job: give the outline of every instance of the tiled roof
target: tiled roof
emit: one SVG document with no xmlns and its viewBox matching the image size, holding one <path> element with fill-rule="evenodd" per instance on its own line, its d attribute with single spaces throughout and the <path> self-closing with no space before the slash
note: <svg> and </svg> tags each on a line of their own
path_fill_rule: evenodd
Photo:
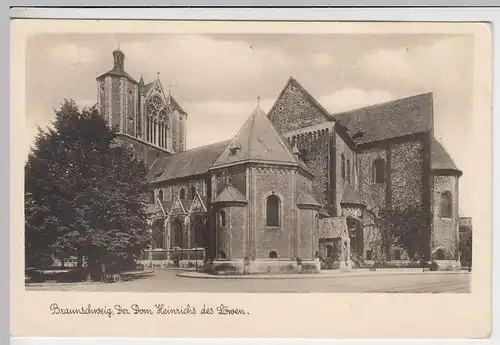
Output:
<svg viewBox="0 0 500 345">
<path fill-rule="evenodd" d="M 307 166 L 293 154 L 291 145 L 288 142 L 276 129 L 262 109 L 258 106 L 241 128 L 235 137 L 231 140 L 231 144 L 227 146 L 213 164 L 213 167 L 232 165 L 245 162 L 252 161 L 264 162 L 276 164 L 285 163 L 301 166 L 308 171 Z M 231 152 L 233 148 L 237 148 L 236 152 Z"/>
<path fill-rule="evenodd" d="M 456 166 L 452 159 L 444 147 L 434 138 L 432 142 L 431 153 L 431 166 L 432 170 L 454 170 L 458 172 L 460 171 Z"/>
<path fill-rule="evenodd" d="M 369 143 L 429 131 L 432 125 L 433 98 L 432 93 L 426 93 L 376 105 L 346 112 L 332 115 L 335 120 L 346 129 L 349 135 L 356 145 Z"/>
<path fill-rule="evenodd" d="M 137 81 L 126 72 L 117 66 L 111 70 L 97 77 L 97 79 L 100 79 L 108 75 L 113 75 L 123 77 L 125 77 L 134 82 L 137 83 Z"/>
<path fill-rule="evenodd" d="M 154 81 L 149 83 L 144 86 L 144 94 L 147 95 L 149 94 L 155 85 L 156 83 L 156 81 Z"/>
<path fill-rule="evenodd" d="M 222 152 L 229 142 L 229 141 L 222 142 L 200 147 L 159 158 L 157 162 L 153 165 L 148 175 L 148 179 L 151 183 L 186 177 L 194 175 L 199 175 L 207 172 L 209 168 L 215 160 Z"/>
<path fill-rule="evenodd" d="M 234 187 L 231 185 L 227 185 L 217 197 L 214 202 L 215 203 L 246 203 L 247 201 L 246 197 Z"/>
<path fill-rule="evenodd" d="M 321 206 L 314 198 L 309 192 L 305 191 L 300 191 L 299 194 L 297 202 L 297 205 L 302 206 L 304 206 L 321 207 Z"/>
<path fill-rule="evenodd" d="M 359 196 L 355 190 L 351 185 L 350 183 L 346 183 L 344 187 L 344 191 L 341 203 L 345 204 L 362 205 L 364 204 Z"/>
<path fill-rule="evenodd" d="M 166 97 L 169 98 L 170 98 L 170 103 L 173 107 L 178 109 L 181 112 L 185 114 L 187 114 L 187 112 L 183 109 L 172 95 L 170 95 Z"/>
</svg>

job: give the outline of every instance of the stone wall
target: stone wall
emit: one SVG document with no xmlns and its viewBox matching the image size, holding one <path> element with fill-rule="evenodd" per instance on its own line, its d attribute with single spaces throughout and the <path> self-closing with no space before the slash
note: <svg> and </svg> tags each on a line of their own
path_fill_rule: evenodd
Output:
<svg viewBox="0 0 500 345">
<path fill-rule="evenodd" d="M 333 153 L 332 151 L 332 155 L 336 155 L 335 162 L 335 171 L 330 173 L 335 174 L 336 188 L 336 193 L 335 198 L 337 214 L 332 216 L 340 216 L 341 210 L 340 204 L 344 193 L 345 184 L 347 183 L 351 184 L 355 190 L 359 189 L 356 183 L 356 154 L 347 144 L 340 135 L 337 134 L 335 137 L 335 148 Z M 346 171 L 349 163 L 350 176 L 348 176 L 346 172 L 345 178 L 342 178 L 342 155 L 344 156 L 345 162 Z"/>
<path fill-rule="evenodd" d="M 307 209 L 300 209 L 298 212 L 299 216 L 298 229 L 298 239 L 297 248 L 298 246 L 297 256 L 303 259 L 313 259 L 316 251 L 318 251 L 318 233 L 317 229 L 318 225 L 316 216 L 317 212 L 313 210 Z"/>
<path fill-rule="evenodd" d="M 292 181 L 294 172 L 290 170 L 286 170 L 266 168 L 264 169 L 257 168 L 255 171 L 255 205 L 250 204 L 252 214 L 254 215 L 252 224 L 249 229 L 254 229 L 255 258 L 268 258 L 270 251 L 276 251 L 279 258 L 289 258 L 293 250 L 291 238 L 294 229 L 296 225 L 292 220 L 297 210 L 294 200 L 295 191 Z M 280 227 L 266 227 L 266 198 L 273 193 L 280 198 Z"/>
<path fill-rule="evenodd" d="M 231 242 L 230 254 L 231 258 L 243 258 L 245 255 L 245 242 L 246 218 L 247 206 L 240 207 L 238 206 L 234 206 L 230 208 L 229 218 L 229 222 L 231 227 Z"/>
<path fill-rule="evenodd" d="M 135 155 L 138 160 L 142 160 L 147 167 L 151 166 L 151 164 L 155 161 L 157 157 L 161 157 L 169 154 L 143 142 L 136 140 L 133 138 L 123 135 L 117 135 L 116 142 L 122 145 L 127 146 L 133 148 Z"/>
<path fill-rule="evenodd" d="M 423 142 L 416 140 L 390 144 L 386 147 L 379 147 L 368 149 L 358 153 L 359 167 L 359 194 L 369 207 L 377 205 L 381 207 L 398 207 L 402 208 L 409 207 L 422 207 L 423 203 L 424 191 L 423 176 L 424 172 L 423 155 Z M 386 182 L 382 183 L 375 183 L 373 180 L 373 162 L 378 158 L 382 158 L 386 163 Z"/>
<path fill-rule="evenodd" d="M 221 193 L 226 186 L 227 183 L 229 183 L 234 187 L 241 193 L 246 196 L 246 167 L 241 167 L 235 166 L 215 172 L 215 184 L 216 196 Z"/>
<path fill-rule="evenodd" d="M 376 159 L 381 158 L 387 163 L 387 150 L 385 149 L 376 148 L 374 149 L 366 150 L 357 154 L 359 165 L 359 181 L 358 192 L 361 199 L 365 202 L 368 207 L 373 207 L 377 205 L 382 208 L 386 207 L 386 183 L 374 183 L 373 178 L 373 163 Z"/>
<path fill-rule="evenodd" d="M 120 129 L 120 122 L 122 110 L 121 105 L 121 96 L 122 90 L 121 85 L 122 83 L 120 77 L 112 77 L 111 88 L 111 123 L 112 127 L 118 126 Z"/>
<path fill-rule="evenodd" d="M 456 259 L 456 251 L 458 250 L 459 230 L 458 199 L 458 178 L 454 176 L 433 176 L 433 204 L 432 208 L 433 216 L 433 230 L 432 251 L 441 247 L 445 250 L 446 259 Z M 446 191 L 450 191 L 452 198 L 452 218 L 444 218 L 440 216 L 440 207 L 441 193 Z"/>
<path fill-rule="evenodd" d="M 424 192 L 423 177 L 424 173 L 423 164 L 423 143 L 419 141 L 404 142 L 406 143 L 397 144 L 392 147 L 390 152 L 391 156 L 391 169 L 390 174 L 392 195 L 391 199 L 393 207 L 408 207 L 421 208 L 423 205 Z"/>
<path fill-rule="evenodd" d="M 173 201 L 175 197 L 179 195 L 181 189 L 184 189 L 185 193 L 185 198 L 191 201 L 191 188 L 194 187 L 201 197 L 206 196 L 206 184 L 203 178 L 200 177 L 189 180 L 182 180 L 174 182 L 170 182 L 163 185 L 159 185 L 157 189 L 162 189 L 164 196 L 164 201 Z"/>
<path fill-rule="evenodd" d="M 131 136 L 136 136 L 136 127 L 138 94 L 138 89 L 137 85 L 129 80 L 126 80 L 126 86 L 127 86 L 125 94 L 126 99 L 125 103 L 126 113 L 126 133 Z"/>
<path fill-rule="evenodd" d="M 319 204 L 326 209 L 329 201 L 328 195 L 329 177 L 329 141 L 332 133 L 326 130 L 322 130 L 304 134 L 291 136 L 287 138 L 292 146 L 296 141 L 298 149 L 303 153 L 303 159 L 309 169 L 314 175 L 313 181 L 309 182 L 311 186 L 310 192 Z"/>
<path fill-rule="evenodd" d="M 292 81 L 286 86 L 284 91 L 280 98 L 277 101 L 275 106 L 268 115 L 271 121 L 281 133 L 299 129 L 327 121 L 326 117 L 318 107 L 310 102 L 310 98 L 301 89 L 296 83 Z"/>
</svg>

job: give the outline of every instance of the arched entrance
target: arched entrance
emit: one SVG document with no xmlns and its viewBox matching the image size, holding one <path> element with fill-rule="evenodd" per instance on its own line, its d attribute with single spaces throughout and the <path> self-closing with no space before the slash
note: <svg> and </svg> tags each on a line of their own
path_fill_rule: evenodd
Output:
<svg viewBox="0 0 500 345">
<path fill-rule="evenodd" d="M 200 248 L 205 248 L 207 243 L 206 224 L 206 220 L 204 216 L 198 214 L 198 215 L 195 216 L 193 224 L 194 230 L 194 234 L 193 247 Z"/>
<path fill-rule="evenodd" d="M 172 247 L 183 247 L 183 225 L 181 220 L 177 218 L 173 220 L 172 229 L 172 240 L 171 238 Z"/>
<path fill-rule="evenodd" d="M 153 249 L 160 248 L 164 248 L 165 246 L 165 222 L 164 218 L 158 218 L 154 220 L 153 225 L 152 233 L 153 237 Z"/>
</svg>

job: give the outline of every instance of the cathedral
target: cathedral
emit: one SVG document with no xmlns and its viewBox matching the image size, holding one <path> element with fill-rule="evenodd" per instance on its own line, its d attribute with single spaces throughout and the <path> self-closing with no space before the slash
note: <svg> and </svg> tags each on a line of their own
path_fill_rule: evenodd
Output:
<svg viewBox="0 0 500 345">
<path fill-rule="evenodd" d="M 197 148 L 186 150 L 186 133 L 188 114 L 169 90 L 165 90 L 159 79 L 146 84 L 142 77 L 137 81 L 125 71 L 125 54 L 118 48 L 113 53 L 114 67 L 97 78 L 98 109 L 110 126 L 119 128 L 118 140 L 120 144 L 129 146 L 147 166 L 151 192 L 149 211 L 152 215 L 151 228 L 154 240 L 151 252 L 165 253 L 160 261 L 169 262 L 173 248 L 202 250 L 205 263 L 209 262 L 214 271 L 256 272 L 287 271 L 299 265 L 318 271 L 319 261 L 330 258 L 335 268 L 365 267 L 372 265 L 378 255 L 375 243 L 377 214 L 384 209 L 409 209 L 423 211 L 425 228 L 423 242 L 428 243 L 426 257 L 453 266 L 459 261 L 459 224 L 458 205 L 459 179 L 462 174 L 445 149 L 433 136 L 433 93 L 422 94 L 332 115 L 291 76 L 267 114 L 257 105 L 253 111 L 249 109 L 247 120 L 232 139 Z M 390 244 L 383 254 L 387 262 L 403 266 L 412 259 L 404 249 Z"/>
</svg>

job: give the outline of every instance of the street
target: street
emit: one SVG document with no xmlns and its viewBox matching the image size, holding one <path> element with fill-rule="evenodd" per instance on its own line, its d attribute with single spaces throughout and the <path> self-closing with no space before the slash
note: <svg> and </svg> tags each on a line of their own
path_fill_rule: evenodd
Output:
<svg viewBox="0 0 500 345">
<path fill-rule="evenodd" d="M 176 270 L 159 270 L 146 274 L 138 275 L 119 283 L 104 284 L 100 283 L 59 283 L 50 283 L 30 284 L 25 288 L 29 291 L 90 291 L 113 292 L 197 292 L 220 293 L 312 293 L 316 292 L 327 293 L 465 293 L 470 292 L 471 273 L 465 272 L 432 272 L 384 274 L 378 272 L 366 272 L 366 274 L 339 274 L 335 276 L 321 277 L 302 277 L 298 279 L 206 279 L 178 277 Z"/>
</svg>

